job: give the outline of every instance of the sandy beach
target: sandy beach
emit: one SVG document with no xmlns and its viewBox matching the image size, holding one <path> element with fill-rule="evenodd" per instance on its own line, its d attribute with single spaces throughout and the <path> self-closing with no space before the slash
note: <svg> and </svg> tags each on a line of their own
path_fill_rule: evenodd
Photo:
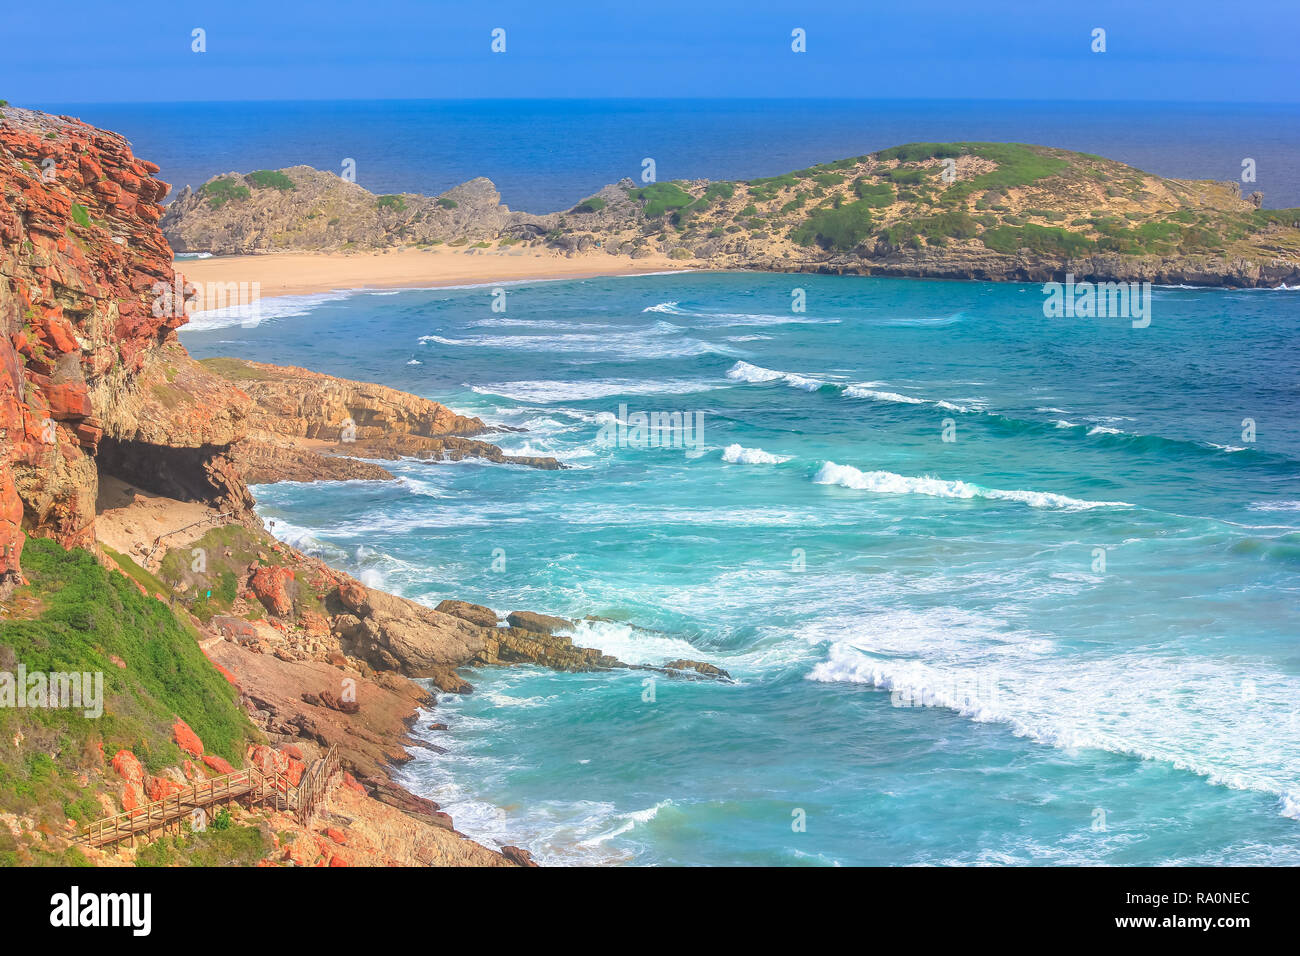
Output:
<svg viewBox="0 0 1300 956">
<path fill-rule="evenodd" d="M 178 260 L 175 267 L 188 281 L 201 284 L 258 283 L 261 297 L 317 293 L 337 289 L 423 287 L 480 282 L 627 275 L 684 269 L 682 261 L 660 256 L 636 258 L 598 252 L 566 255 L 528 250 L 408 250 L 365 254 L 324 253 L 285 253 Z"/>
</svg>

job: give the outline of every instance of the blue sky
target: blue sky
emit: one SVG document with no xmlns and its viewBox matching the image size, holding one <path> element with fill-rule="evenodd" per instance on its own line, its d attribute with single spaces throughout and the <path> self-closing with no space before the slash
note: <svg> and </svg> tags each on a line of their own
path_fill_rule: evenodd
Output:
<svg viewBox="0 0 1300 956">
<path fill-rule="evenodd" d="M 118 3 L 37 1 L 8 3 L 1 27 L 0 96 L 20 105 L 207 100 L 425 98 L 794 97 L 1146 100 L 1300 102 L 1296 49 L 1300 31 L 1300 1 L 1258 0 L 1239 6 L 1204 0 L 1099 2 L 972 0 L 840 0 L 831 4 L 662 0 L 635 2 L 344 0 Z M 1107 53 L 1089 50 L 1094 26 L 1107 30 Z M 807 53 L 791 53 L 791 29 L 807 31 Z M 506 53 L 492 54 L 490 31 L 506 29 Z M 191 52 L 191 30 L 206 30 L 207 53 Z"/>
</svg>

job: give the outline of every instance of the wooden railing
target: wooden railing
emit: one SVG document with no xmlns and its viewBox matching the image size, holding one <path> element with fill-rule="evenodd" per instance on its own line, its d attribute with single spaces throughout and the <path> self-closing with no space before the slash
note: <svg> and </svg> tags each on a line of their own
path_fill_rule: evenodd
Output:
<svg viewBox="0 0 1300 956">
<path fill-rule="evenodd" d="M 163 539 L 207 522 L 220 520 L 235 515 L 234 510 L 222 513 L 208 516 L 179 528 L 158 535 L 154 540 L 150 549 L 144 558 L 144 566 L 146 570 L 153 556 L 161 545 Z"/>
<path fill-rule="evenodd" d="M 325 757 L 319 759 L 304 773 L 297 788 L 297 811 L 300 823 L 306 827 L 316 806 L 327 790 L 329 779 L 340 768 L 335 746 L 331 746 Z"/>
<path fill-rule="evenodd" d="M 271 805 L 277 810 L 295 811 L 302 826 L 308 824 L 315 809 L 327 790 L 329 779 L 339 768 L 336 749 L 332 746 L 325 756 L 314 761 L 295 787 L 281 772 L 265 773 L 255 768 L 247 768 L 201 782 L 140 807 L 95 821 L 85 826 L 75 842 L 92 846 L 103 846 L 133 838 L 140 833 L 148 834 L 174 824 L 178 828 L 185 817 L 214 805 L 242 801 L 251 805 Z"/>
</svg>

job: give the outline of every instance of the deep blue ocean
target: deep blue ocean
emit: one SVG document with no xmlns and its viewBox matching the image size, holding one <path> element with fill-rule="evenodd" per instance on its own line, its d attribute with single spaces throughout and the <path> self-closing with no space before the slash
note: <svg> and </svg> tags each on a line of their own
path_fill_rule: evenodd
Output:
<svg viewBox="0 0 1300 956">
<path fill-rule="evenodd" d="M 338 172 L 344 159 L 355 159 L 357 182 L 376 193 L 416 192 L 435 194 L 479 175 L 494 180 L 510 208 L 537 213 L 566 209 L 607 183 L 640 176 L 644 157 L 655 158 L 659 180 L 683 178 L 735 179 L 774 175 L 815 164 L 915 141 L 987 140 L 1035 143 L 1100 154 L 1166 177 L 1240 180 L 1243 158 L 1256 160 L 1257 182 L 1243 184 L 1243 193 L 1262 190 L 1267 208 L 1300 206 L 1300 111 L 1293 105 L 971 101 L 739 100 L 419 101 L 415 100 L 119 105 L 38 104 L 127 135 L 139 155 L 161 165 L 161 177 L 179 189 L 223 173 L 306 164 Z"/>
<path fill-rule="evenodd" d="M 430 605 L 448 597 L 582 618 L 575 638 L 635 663 L 694 657 L 727 669 L 734 683 L 653 679 L 640 670 L 566 675 L 529 667 L 466 672 L 477 693 L 444 696 L 416 731 L 447 752 L 417 750 L 403 777 L 450 812 L 461 830 L 486 842 L 524 845 L 545 863 L 734 864 L 1300 864 L 1300 446 L 1300 292 L 1155 288 L 1145 329 L 1125 319 L 1045 319 L 1041 286 L 868 278 L 694 273 L 508 285 L 507 312 L 494 312 L 489 288 L 334 293 L 264 302 L 264 321 L 184 333 L 195 355 L 237 355 L 388 384 L 525 431 L 499 436 L 507 451 L 556 456 L 573 467 L 557 473 L 478 463 L 396 463 L 399 481 L 262 485 L 255 494 L 278 536 L 376 584 Z M 636 427 L 639 413 L 681 413 L 655 446 Z M 752 159 L 772 172 L 816 157 Z M 792 290 L 804 289 L 807 311 L 792 311 Z"/>
</svg>

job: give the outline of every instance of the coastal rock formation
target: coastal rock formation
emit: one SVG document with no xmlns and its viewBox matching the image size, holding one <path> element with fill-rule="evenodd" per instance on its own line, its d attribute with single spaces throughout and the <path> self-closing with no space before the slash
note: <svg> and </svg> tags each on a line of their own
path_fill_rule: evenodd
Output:
<svg viewBox="0 0 1300 956">
<path fill-rule="evenodd" d="M 381 385 L 345 380 L 299 368 L 281 367 L 231 358 L 204 359 L 202 366 L 238 386 L 252 398 L 247 435 L 235 445 L 232 456 L 248 482 L 255 484 L 289 480 L 391 479 L 389 471 L 367 459 L 419 458 L 434 461 L 458 461 L 468 458 L 554 470 L 564 467 L 553 458 L 505 455 L 498 446 L 470 437 L 493 431 L 482 420 L 459 415 L 439 403 Z"/>
<path fill-rule="evenodd" d="M 149 487 L 217 501 L 233 513 L 245 514 L 252 502 L 225 455 L 242 425 L 248 402 L 235 387 L 200 368 L 175 342 L 174 331 L 184 320 L 184 309 L 160 308 L 160 291 L 176 288 L 171 251 L 157 228 L 168 185 L 155 178 L 157 166 L 134 157 L 125 139 L 73 120 L 5 106 L 0 122 L 0 320 L 5 324 L 0 342 L 0 593 L 17 582 L 24 534 L 51 536 L 66 546 L 93 547 L 98 472 L 130 474 Z"/>
<path fill-rule="evenodd" d="M 598 649 L 576 646 L 570 637 L 513 627 L 494 630 L 486 636 L 484 648 L 475 657 L 472 663 L 484 665 L 502 665 L 526 663 L 538 664 L 559 671 L 579 672 L 627 666 L 615 658 Z"/>
<path fill-rule="evenodd" d="M 482 629 L 461 619 L 373 589 L 363 588 L 366 595 L 358 612 L 340 614 L 334 619 L 333 632 L 341 640 L 345 652 L 386 670 L 394 670 L 412 677 L 434 677 L 469 660 L 484 650 L 485 644 Z"/>
<path fill-rule="evenodd" d="M 504 628 L 489 608 L 456 601 L 435 609 L 375 590 L 269 537 L 254 515 L 244 473 L 294 469 L 314 477 L 376 476 L 375 466 L 329 450 L 344 445 L 349 455 L 457 460 L 469 456 L 542 468 L 561 467 L 552 459 L 514 458 L 474 436 L 488 432 L 486 424 L 393 389 L 253 363 L 194 363 L 174 336 L 185 310 L 161 306 L 183 286 L 156 226 L 166 185 L 153 178 L 157 168 L 134 158 L 124 140 L 72 120 L 7 107 L 0 119 L 0 311 L 7 325 L 0 349 L 0 586 L 18 584 L 23 535 L 41 535 L 91 550 L 127 584 L 76 551 L 63 557 L 88 566 L 138 603 L 133 631 L 171 628 L 168 663 L 190 654 L 198 661 L 188 677 L 232 684 L 227 716 L 254 744 L 245 759 L 296 780 L 310 761 L 334 746 L 345 771 L 326 796 L 324 812 L 344 815 L 314 829 L 272 810 L 242 811 L 272 826 L 276 862 L 304 865 L 413 864 L 534 865 L 528 852 L 512 846 L 495 852 L 460 836 L 436 803 L 406 792 L 392 777 L 413 746 L 438 747 L 407 736 L 422 709 L 436 703 L 416 677 L 447 693 L 473 690 L 455 669 L 466 665 L 534 663 L 571 671 L 625 666 L 558 633 L 571 622 L 518 611 Z M 179 762 L 148 774 L 132 752 L 122 749 L 109 763 L 93 734 L 68 746 L 85 750 L 93 763 L 82 778 L 107 816 L 177 792 L 189 783 L 232 770 L 239 751 L 211 754 L 185 719 L 166 716 L 148 752 L 153 760 L 163 742 Z M 43 848 L 66 851 L 78 825 L 60 817 L 59 834 L 28 816 L 19 828 Z M 86 850 L 91 862 L 130 862 L 131 850 Z M 42 605 L 26 588 L 17 596 L 21 615 L 40 618 Z M 480 191 L 466 198 L 462 216 L 481 217 Z M 96 505 L 115 546 L 98 547 Z M 110 664 L 130 674 L 138 662 L 126 651 Z M 68 589 L 56 578 L 45 596 Z M 201 727 L 197 708 L 185 716 Z M 106 789 L 104 765 L 115 771 Z"/>
<path fill-rule="evenodd" d="M 1300 282 L 1300 210 L 1264 210 L 1259 194 L 1244 199 L 1236 183 L 1167 179 L 1098 156 L 1020 143 L 913 143 L 780 175 L 744 181 L 681 180 L 643 185 L 626 179 L 599 190 L 566 211 L 536 216 L 506 211 L 491 183 L 478 179 L 439 197 L 376 197 L 330 174 L 299 166 L 278 172 L 282 189 L 257 188 L 268 172 L 220 177 L 170 205 L 161 226 L 175 249 L 223 254 L 307 250 L 325 251 L 472 246 L 468 249 L 523 245 L 563 255 L 597 252 L 633 257 L 667 256 L 693 268 L 952 278 L 1038 282 L 1065 278 L 1236 286 L 1272 286 Z"/>
<path fill-rule="evenodd" d="M 572 627 L 572 622 L 562 618 L 525 611 L 515 611 L 507 615 L 507 621 L 511 627 L 524 631 L 540 634 L 550 635 L 557 631 Z"/>
<path fill-rule="evenodd" d="M 494 611 L 484 606 L 462 601 L 449 599 L 439 603 L 436 610 L 459 618 L 482 627 L 495 628 L 498 624 L 498 618 Z"/>
<path fill-rule="evenodd" d="M 730 675 L 727 671 L 710 663 L 684 659 L 680 659 L 668 662 L 664 665 L 665 669 L 679 671 L 692 670 L 699 674 L 709 677 L 729 679 Z"/>
<path fill-rule="evenodd" d="M 287 248 L 329 251 L 384 248 L 397 236 L 406 244 L 493 239 L 504 231 L 521 228 L 546 232 L 554 218 L 512 212 L 500 202 L 500 194 L 490 180 L 479 177 L 434 197 L 409 194 L 378 196 L 334 174 L 303 165 L 277 171 L 259 171 L 245 176 L 232 172 L 215 178 L 194 191 L 187 185 L 170 204 L 159 225 L 177 252 L 220 250 L 228 254 L 276 251 Z"/>
<path fill-rule="evenodd" d="M 233 450 L 245 440 L 252 403 L 246 391 L 191 359 L 173 334 L 186 315 L 175 299 L 183 285 L 156 225 L 167 186 L 152 177 L 158 168 L 134 158 L 124 139 L 67 119 L 7 107 L 0 116 L 0 313 L 5 321 L 0 360 L 0 591 L 19 585 L 24 537 L 34 534 L 93 551 L 153 604 L 170 605 L 185 627 L 162 612 L 173 637 L 194 635 L 216 671 L 238 688 L 249 718 L 281 746 L 256 745 L 248 756 L 252 764 L 301 779 L 303 747 L 338 747 L 353 786 L 342 799 L 355 813 L 342 837 L 356 845 L 325 857 L 330 865 L 374 862 L 528 865 L 523 850 L 508 858 L 461 837 L 437 806 L 400 788 L 390 770 L 409 759 L 407 734 L 419 707 L 433 702 L 425 690 L 397 671 L 429 672 L 440 686 L 468 689 L 451 670 L 486 647 L 475 625 L 375 591 L 271 539 L 262 531 Z M 306 438 L 335 400 L 360 420 L 362 440 L 431 455 L 483 454 L 505 461 L 496 447 L 461 436 L 486 427 L 437 405 L 377 387 L 322 377 L 300 397 L 320 408 L 281 403 L 270 417 L 292 419 L 285 432 Z M 181 762 L 149 774 L 128 749 L 112 758 L 113 780 L 92 768 L 83 783 L 107 815 L 165 797 L 198 779 L 236 769 L 229 759 L 205 752 L 204 742 L 185 720 L 176 716 L 164 738 Z M 56 829 L 28 815 L 18 817 L 22 860 L 36 850 L 67 851 L 77 824 Z M 346 654 L 331 628 L 344 632 L 353 623 L 375 657 L 399 669 L 378 669 Z M 285 862 L 321 861 L 316 840 L 287 818 L 276 831 L 296 835 Z M 97 543 L 97 506 L 107 510 L 116 549 Z M 130 849 L 85 850 L 92 863 L 130 860 Z M 20 592 L 18 615 L 40 618 L 41 602 Z M 93 733 L 78 745 L 108 763 Z M 128 672 L 137 663 L 112 654 L 111 664 Z M 285 380 L 301 382 L 312 374 L 292 369 Z"/>
</svg>

